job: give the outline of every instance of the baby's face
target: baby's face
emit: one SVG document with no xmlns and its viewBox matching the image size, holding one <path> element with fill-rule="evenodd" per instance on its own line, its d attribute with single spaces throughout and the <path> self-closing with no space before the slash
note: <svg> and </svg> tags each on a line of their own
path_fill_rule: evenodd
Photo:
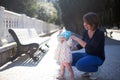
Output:
<svg viewBox="0 0 120 80">
<path fill-rule="evenodd" d="M 66 38 L 62 37 L 61 36 L 60 40 L 62 44 L 65 40 L 66 42 Z"/>
</svg>

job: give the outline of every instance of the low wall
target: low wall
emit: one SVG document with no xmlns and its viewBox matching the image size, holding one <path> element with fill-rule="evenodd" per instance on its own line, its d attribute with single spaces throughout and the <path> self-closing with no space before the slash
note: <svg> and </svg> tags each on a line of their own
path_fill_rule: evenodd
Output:
<svg viewBox="0 0 120 80">
<path fill-rule="evenodd" d="M 54 32 L 58 29 L 58 26 L 56 25 L 45 22 L 44 21 L 33 18 L 30 17 L 24 14 L 20 14 L 6 10 L 5 9 L 4 7 L 0 6 L 0 66 L 1 66 L 10 61 L 11 61 L 11 59 L 15 56 L 16 52 L 16 46 L 17 46 L 15 42 L 14 41 L 14 40 L 10 34 L 9 35 L 8 29 L 13 28 L 35 28 L 37 32 L 40 36 L 44 36 L 49 35 Z"/>
<path fill-rule="evenodd" d="M 11 11 L 5 10 L 5 8 L 1 6 L 0 7 L 0 47 L 9 43 L 9 42 L 13 42 L 14 41 L 11 35 L 9 34 L 8 29 L 13 28 L 35 28 L 38 34 L 42 34 L 41 35 L 50 33 L 50 32 L 55 30 L 59 27 L 57 25 L 48 23 L 38 19 L 34 18 L 32 18 L 24 14 L 19 14 Z"/>
<path fill-rule="evenodd" d="M 12 60 L 15 55 L 16 54 L 18 53 L 16 53 L 17 51 L 16 52 L 17 48 L 16 49 L 17 45 L 16 42 L 12 42 L 10 43 L 5 45 L 1 47 L 0 48 L 0 67 L 7 63 L 7 62 L 12 61 Z M 40 36 L 45 37 L 45 36 L 49 36 L 58 30 L 55 30 L 47 34 L 40 35 Z"/>
<path fill-rule="evenodd" d="M 11 42 L 13 43 L 10 43 L 1 47 L 0 48 L 0 67 L 6 63 L 10 61 L 11 61 L 11 59 L 15 56 L 17 48 L 16 50 L 16 46 L 17 46 L 15 42 Z"/>
</svg>

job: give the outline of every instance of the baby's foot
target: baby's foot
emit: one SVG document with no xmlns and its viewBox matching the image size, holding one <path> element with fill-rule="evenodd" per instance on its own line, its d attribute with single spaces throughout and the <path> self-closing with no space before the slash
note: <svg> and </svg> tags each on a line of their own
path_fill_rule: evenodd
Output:
<svg viewBox="0 0 120 80">
<path fill-rule="evenodd" d="M 73 78 L 69 79 L 72 80 L 76 80 Z"/>
<path fill-rule="evenodd" d="M 59 75 L 56 79 L 60 80 L 64 80 L 64 77 L 60 76 Z"/>
</svg>

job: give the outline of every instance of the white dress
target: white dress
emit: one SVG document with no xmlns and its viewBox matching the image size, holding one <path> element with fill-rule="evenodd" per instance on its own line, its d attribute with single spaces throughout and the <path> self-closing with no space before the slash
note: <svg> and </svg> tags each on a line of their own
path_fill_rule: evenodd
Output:
<svg viewBox="0 0 120 80">
<path fill-rule="evenodd" d="M 56 54 L 55 55 L 55 59 L 61 62 L 64 62 L 62 61 L 69 63 L 73 62 L 72 61 L 72 56 L 70 48 L 70 46 L 72 42 L 72 40 L 70 38 L 69 40 L 62 43 L 59 42 L 57 48 L 55 52 Z"/>
</svg>

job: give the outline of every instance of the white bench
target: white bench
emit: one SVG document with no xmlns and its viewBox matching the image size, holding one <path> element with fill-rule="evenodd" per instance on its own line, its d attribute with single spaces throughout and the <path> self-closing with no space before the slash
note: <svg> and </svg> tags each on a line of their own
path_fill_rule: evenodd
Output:
<svg viewBox="0 0 120 80">
<path fill-rule="evenodd" d="M 23 53 L 28 53 L 31 58 L 35 61 L 36 61 L 39 59 L 36 55 L 35 57 L 34 54 L 37 50 L 43 51 L 41 52 L 45 52 L 45 50 L 43 50 L 41 45 L 50 39 L 49 37 L 39 37 L 35 29 L 33 28 L 28 28 L 30 29 L 26 28 L 13 28 L 8 30 L 9 32 L 12 36 L 17 44 L 17 53 L 15 57 L 15 58 L 19 56 Z M 46 43 L 45 45 L 48 47 L 48 46 Z"/>
</svg>

